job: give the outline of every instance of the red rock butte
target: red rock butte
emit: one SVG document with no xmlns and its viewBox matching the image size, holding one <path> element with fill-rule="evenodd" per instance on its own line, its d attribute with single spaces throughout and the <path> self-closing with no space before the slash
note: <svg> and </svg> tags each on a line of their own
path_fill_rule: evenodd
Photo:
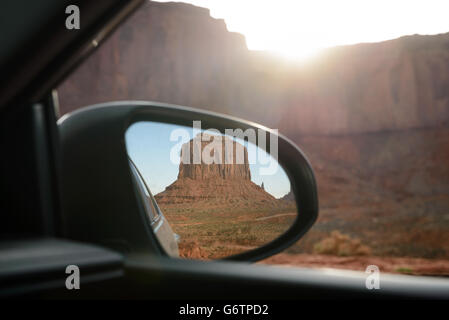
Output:
<svg viewBox="0 0 449 320">
<path fill-rule="evenodd" d="M 251 175 L 249 167 L 247 148 L 227 137 L 221 136 L 214 136 L 206 134 L 198 134 L 196 137 L 183 145 L 181 151 L 181 160 L 183 163 L 179 168 L 178 179 L 183 178 L 190 178 L 195 180 L 213 178 L 251 180 Z M 206 165 L 207 160 L 205 160 L 203 154 L 205 154 L 213 163 Z"/>
<path fill-rule="evenodd" d="M 269 207 L 276 206 L 278 201 L 260 186 L 251 181 L 251 174 L 248 159 L 247 148 L 227 137 L 222 138 L 219 146 L 212 139 L 204 141 L 197 136 L 182 146 L 178 178 L 162 192 L 155 196 L 159 204 L 166 206 L 176 206 L 186 204 L 191 206 L 246 207 L 254 206 L 261 207 Z M 202 157 L 200 163 L 192 163 L 194 159 L 200 159 L 200 154 L 204 155 L 208 153 L 214 159 L 214 163 L 206 164 Z M 226 149 L 232 147 L 232 152 L 226 152 Z M 239 149 L 243 151 L 239 160 Z"/>
</svg>

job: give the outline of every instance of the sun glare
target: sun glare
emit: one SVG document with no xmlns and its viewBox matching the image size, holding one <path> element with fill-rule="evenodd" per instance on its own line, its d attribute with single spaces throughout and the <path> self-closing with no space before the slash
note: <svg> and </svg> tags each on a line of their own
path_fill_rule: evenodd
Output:
<svg viewBox="0 0 449 320">
<path fill-rule="evenodd" d="M 449 11 L 449 0 L 443 0 L 343 0 L 275 0 L 185 0 L 185 2 L 210 9 L 211 15 L 215 18 L 224 19 L 229 31 L 242 33 L 246 38 L 248 48 L 252 50 L 265 50 L 277 53 L 291 59 L 303 59 L 312 57 L 322 49 L 328 47 L 366 42 L 377 42 L 396 38 L 401 36 L 415 34 L 433 34 L 449 32 L 449 24 L 446 16 Z"/>
</svg>

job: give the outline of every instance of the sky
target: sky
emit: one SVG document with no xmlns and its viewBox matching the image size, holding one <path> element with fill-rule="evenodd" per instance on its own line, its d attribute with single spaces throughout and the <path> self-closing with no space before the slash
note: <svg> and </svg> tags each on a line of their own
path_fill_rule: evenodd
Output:
<svg viewBox="0 0 449 320">
<path fill-rule="evenodd" d="M 268 50 L 291 59 L 303 60 L 315 56 L 321 49 L 340 45 L 345 45 L 366 42 L 377 42 L 414 34 L 435 34 L 449 32 L 449 0 L 313 0 L 307 1 L 297 0 L 187 0 L 182 1 L 210 9 L 211 17 L 224 19 L 229 31 L 242 33 L 246 38 L 248 48 L 252 50 Z"/>
<path fill-rule="evenodd" d="M 165 188 L 176 180 L 179 172 L 179 157 L 176 155 L 177 163 L 173 163 L 170 158 L 170 153 L 180 155 L 181 145 L 193 138 L 193 129 L 176 125 L 152 122 L 138 122 L 130 126 L 125 135 L 126 146 L 128 154 L 135 164 L 141 173 L 146 183 L 154 195 L 165 190 Z M 282 197 L 290 191 L 290 183 L 288 178 L 282 168 L 278 165 L 274 174 L 266 175 L 259 169 L 268 167 L 268 161 L 261 163 L 257 161 L 253 165 L 250 162 L 251 180 L 260 186 L 263 181 L 265 190 L 277 198 Z M 170 137 L 173 131 L 181 128 L 187 130 L 189 137 L 181 138 L 171 141 Z M 236 140 L 248 147 L 248 141 Z M 274 160 L 267 153 L 263 152 L 263 157 L 269 157 Z"/>
</svg>

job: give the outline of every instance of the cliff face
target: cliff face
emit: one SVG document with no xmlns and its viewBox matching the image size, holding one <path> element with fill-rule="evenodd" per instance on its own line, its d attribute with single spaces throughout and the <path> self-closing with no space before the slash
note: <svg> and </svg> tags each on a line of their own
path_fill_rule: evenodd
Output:
<svg viewBox="0 0 449 320">
<path fill-rule="evenodd" d="M 449 117 L 449 34 L 433 36 L 410 36 L 375 44 L 362 44 L 330 49 L 313 65 L 298 73 L 297 79 L 290 91 L 300 90 L 291 96 L 289 103 L 290 112 L 285 115 L 280 127 L 294 128 L 295 123 L 302 133 L 333 134 L 363 133 L 437 126 L 448 123 Z"/>
<path fill-rule="evenodd" d="M 214 207 L 235 207 L 240 209 L 253 206 L 270 207 L 276 207 L 277 200 L 262 188 L 251 181 L 251 175 L 248 160 L 247 148 L 228 138 L 223 138 L 220 148 L 208 149 L 210 142 L 201 141 L 201 136 L 199 135 L 182 146 L 181 161 L 177 180 L 160 193 L 155 196 L 159 204 L 165 207 L 170 206 L 194 206 L 203 208 Z M 206 163 L 203 157 L 198 164 L 191 163 L 201 154 L 208 153 L 217 160 L 222 159 L 221 163 Z M 236 163 L 236 148 L 241 148 L 243 152 L 240 160 Z M 226 143 L 224 139 L 228 140 L 228 146 L 232 146 L 233 152 L 232 157 L 225 150 Z M 225 159 L 235 161 L 228 163 L 223 162 Z"/>
<path fill-rule="evenodd" d="M 224 21 L 211 18 L 207 9 L 180 3 L 154 3 L 148 2 L 111 36 L 85 64 L 59 88 L 62 112 L 66 112 L 89 104 L 113 100 L 140 99 L 166 102 L 214 110 L 250 119 L 281 130 L 285 133 L 322 134 L 349 134 L 437 126 L 449 121 L 449 34 L 434 36 L 410 36 L 380 43 L 346 46 L 330 49 L 308 64 L 302 66 L 291 64 L 262 52 L 248 51 L 242 35 L 228 32 Z"/>
<path fill-rule="evenodd" d="M 188 178 L 196 180 L 215 178 L 222 179 L 232 179 L 251 180 L 251 176 L 249 166 L 247 149 L 241 145 L 227 137 L 204 135 L 198 134 L 195 138 L 182 146 L 181 153 L 181 161 L 179 169 L 178 179 Z M 208 160 L 202 158 L 204 150 Z M 205 163 L 212 162 L 209 164 Z"/>
<path fill-rule="evenodd" d="M 115 100 L 134 99 L 152 100 L 199 107 L 216 106 L 225 106 L 236 102 L 235 98 L 240 96 L 239 80 L 235 82 L 235 78 L 241 78 L 239 66 L 244 64 L 247 49 L 244 37 L 236 33 L 229 33 L 223 20 L 217 20 L 210 17 L 209 10 L 182 3 L 157 3 L 147 2 L 142 6 L 109 38 L 103 43 L 97 52 L 86 60 L 83 64 L 59 89 L 61 109 L 65 112 L 93 103 Z"/>
</svg>

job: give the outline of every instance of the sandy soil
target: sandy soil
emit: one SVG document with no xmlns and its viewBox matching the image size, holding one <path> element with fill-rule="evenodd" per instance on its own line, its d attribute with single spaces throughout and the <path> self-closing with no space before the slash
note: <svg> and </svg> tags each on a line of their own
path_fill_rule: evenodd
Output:
<svg viewBox="0 0 449 320">
<path fill-rule="evenodd" d="M 298 214 L 296 213 L 286 213 L 282 214 L 277 214 L 270 216 L 257 218 L 256 221 L 261 221 L 274 218 L 286 216 L 292 216 L 294 217 Z"/>
</svg>

